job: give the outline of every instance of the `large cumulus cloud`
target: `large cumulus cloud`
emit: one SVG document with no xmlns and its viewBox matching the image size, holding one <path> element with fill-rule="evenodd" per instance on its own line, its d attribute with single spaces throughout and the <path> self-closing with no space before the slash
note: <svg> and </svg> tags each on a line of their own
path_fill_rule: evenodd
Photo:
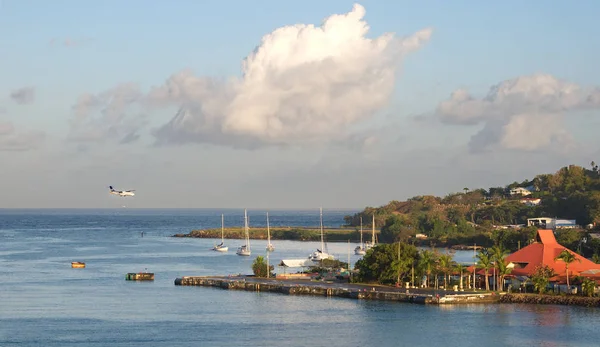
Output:
<svg viewBox="0 0 600 347">
<path fill-rule="evenodd" d="M 388 103 L 394 88 L 396 74 L 404 55 L 417 49 L 429 40 L 432 30 L 427 28 L 407 37 L 398 37 L 391 33 L 368 39 L 369 26 L 364 20 L 365 8 L 356 3 L 349 13 L 332 15 L 324 20 L 322 25 L 300 24 L 281 27 L 264 36 L 259 46 L 242 61 L 242 76 L 228 79 L 218 79 L 196 75 L 190 70 L 179 71 L 167 79 L 163 85 L 153 87 L 140 101 L 144 106 L 165 112 L 174 109 L 169 121 L 161 125 L 153 132 L 159 144 L 199 142 L 239 147 L 254 147 L 266 145 L 291 145 L 342 141 L 347 137 L 356 138 L 354 126 L 373 116 Z"/>
</svg>

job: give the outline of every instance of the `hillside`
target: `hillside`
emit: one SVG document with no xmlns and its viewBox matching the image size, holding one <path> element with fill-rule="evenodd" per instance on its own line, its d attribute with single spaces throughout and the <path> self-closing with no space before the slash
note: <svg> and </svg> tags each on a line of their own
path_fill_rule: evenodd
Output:
<svg viewBox="0 0 600 347">
<path fill-rule="evenodd" d="M 566 246 L 584 253 L 600 253 L 600 240 L 589 237 L 588 233 L 595 230 L 600 221 L 600 172 L 597 165 L 593 162 L 589 169 L 573 165 L 563 168 L 552 174 L 540 174 L 529 180 L 511 183 L 504 187 L 493 187 L 486 189 L 474 189 L 464 188 L 463 192 L 450 194 L 444 197 L 428 196 L 417 196 L 404 201 L 392 201 L 381 207 L 368 207 L 360 213 L 345 217 L 346 226 L 358 226 L 361 216 L 368 224 L 375 213 L 376 226 L 381 228 L 381 241 L 386 242 L 401 240 L 445 246 L 476 243 L 483 246 L 488 246 L 499 243 L 512 250 L 529 243 L 535 234 L 536 227 L 525 227 L 528 218 L 539 217 L 548 217 L 573 220 L 581 227 L 577 229 L 557 230 L 557 239 Z M 416 238 L 417 233 L 428 236 L 426 240 Z M 587 242 L 581 242 L 585 236 Z"/>
</svg>

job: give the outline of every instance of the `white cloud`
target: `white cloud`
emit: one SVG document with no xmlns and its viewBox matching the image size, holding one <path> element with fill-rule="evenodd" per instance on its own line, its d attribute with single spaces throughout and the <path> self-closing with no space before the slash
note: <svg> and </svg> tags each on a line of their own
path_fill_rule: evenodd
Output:
<svg viewBox="0 0 600 347">
<path fill-rule="evenodd" d="M 10 95 L 11 99 L 12 99 L 19 104 L 30 104 L 34 102 L 35 98 L 35 88 L 33 87 L 24 87 L 13 91 Z"/>
<path fill-rule="evenodd" d="M 0 121 L 0 151 L 25 151 L 35 149 L 39 147 L 45 139 L 46 136 L 44 132 L 17 132 L 13 122 L 8 122 Z"/>
<path fill-rule="evenodd" d="M 71 108 L 75 116 L 71 119 L 70 140 L 80 142 L 102 142 L 111 139 L 121 143 L 131 143 L 139 138 L 138 131 L 147 124 L 145 116 L 132 106 L 141 100 L 143 94 L 137 85 L 132 83 L 123 83 L 96 95 L 90 94 L 82 94 Z"/>
<path fill-rule="evenodd" d="M 394 88 L 396 73 L 404 55 L 421 47 L 430 37 L 432 29 L 425 29 L 405 38 L 400 38 L 389 32 L 373 39 L 367 37 L 369 27 L 363 19 L 366 9 L 356 3 L 349 13 L 330 15 L 321 25 L 299 24 L 282 27 L 264 36 L 259 46 L 243 60 L 241 78 L 219 79 L 195 76 L 190 70 L 178 72 L 168 78 L 164 84 L 151 89 L 144 99 L 144 107 L 174 109 L 180 110 L 171 120 L 154 131 L 158 144 L 197 142 L 217 144 L 235 147 L 254 148 L 266 145 L 284 146 L 334 142 L 341 142 L 348 136 L 356 137 L 353 127 L 370 118 L 387 105 Z M 97 101 L 94 96 L 83 102 Z"/>
<path fill-rule="evenodd" d="M 453 92 L 449 100 L 441 102 L 436 109 L 436 115 L 443 123 L 458 125 L 474 125 L 483 124 L 483 128 L 470 139 L 469 147 L 473 152 L 498 148 L 517 150 L 535 150 L 553 147 L 561 150 L 574 145 L 572 138 L 563 125 L 563 116 L 564 112 L 600 107 L 600 94 L 598 90 L 588 90 L 577 85 L 546 74 L 535 74 L 504 81 L 492 87 L 484 98 L 477 98 L 462 89 Z"/>
</svg>

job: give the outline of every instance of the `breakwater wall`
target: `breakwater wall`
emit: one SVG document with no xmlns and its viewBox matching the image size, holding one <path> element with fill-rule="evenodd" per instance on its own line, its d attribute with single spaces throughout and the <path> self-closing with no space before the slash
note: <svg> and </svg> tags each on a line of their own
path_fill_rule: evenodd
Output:
<svg viewBox="0 0 600 347">
<path fill-rule="evenodd" d="M 535 304 L 562 305 L 569 305 L 591 307 L 600 307 L 600 297 L 594 297 L 570 296 L 530 294 L 529 294 L 506 294 L 501 296 L 500 301 L 502 303 L 512 303 Z"/>
<path fill-rule="evenodd" d="M 198 286 L 213 287 L 231 290 L 240 290 L 260 292 L 268 292 L 292 295 L 307 295 L 329 297 L 337 297 L 354 299 L 393 301 L 420 304 L 451 304 L 497 302 L 497 297 L 493 297 L 488 294 L 478 294 L 438 295 L 418 293 L 410 293 L 410 291 L 389 290 L 385 288 L 364 286 L 352 284 L 317 282 L 298 283 L 298 281 L 275 280 L 254 278 L 250 280 L 243 278 L 186 276 L 175 280 L 175 285 L 184 286 Z"/>
</svg>

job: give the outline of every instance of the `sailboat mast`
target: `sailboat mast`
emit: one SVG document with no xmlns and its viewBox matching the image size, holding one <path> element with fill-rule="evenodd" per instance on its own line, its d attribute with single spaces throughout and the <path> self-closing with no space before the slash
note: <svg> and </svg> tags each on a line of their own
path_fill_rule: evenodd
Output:
<svg viewBox="0 0 600 347">
<path fill-rule="evenodd" d="M 245 208 L 245 230 L 246 244 L 248 251 L 250 248 L 249 242 L 249 238 L 248 221 L 247 210 Z"/>
<path fill-rule="evenodd" d="M 267 224 L 268 240 L 268 244 L 270 244 L 270 230 L 269 219 L 269 215 L 267 211 L 266 215 L 267 219 Z"/>
<path fill-rule="evenodd" d="M 222 213 L 221 219 L 222 225 L 221 230 L 222 228 L 222 244 L 224 241 L 224 216 Z"/>
<path fill-rule="evenodd" d="M 323 222 L 322 208 L 322 206 L 320 209 L 320 223 L 321 241 L 321 251 L 324 252 L 325 252 L 324 245 L 323 226 Z"/>
<path fill-rule="evenodd" d="M 376 245 L 375 244 L 375 217 L 373 213 L 372 222 L 372 246 Z"/>
<path fill-rule="evenodd" d="M 360 217 L 360 239 L 361 247 L 363 247 L 363 232 L 362 217 Z"/>
</svg>

